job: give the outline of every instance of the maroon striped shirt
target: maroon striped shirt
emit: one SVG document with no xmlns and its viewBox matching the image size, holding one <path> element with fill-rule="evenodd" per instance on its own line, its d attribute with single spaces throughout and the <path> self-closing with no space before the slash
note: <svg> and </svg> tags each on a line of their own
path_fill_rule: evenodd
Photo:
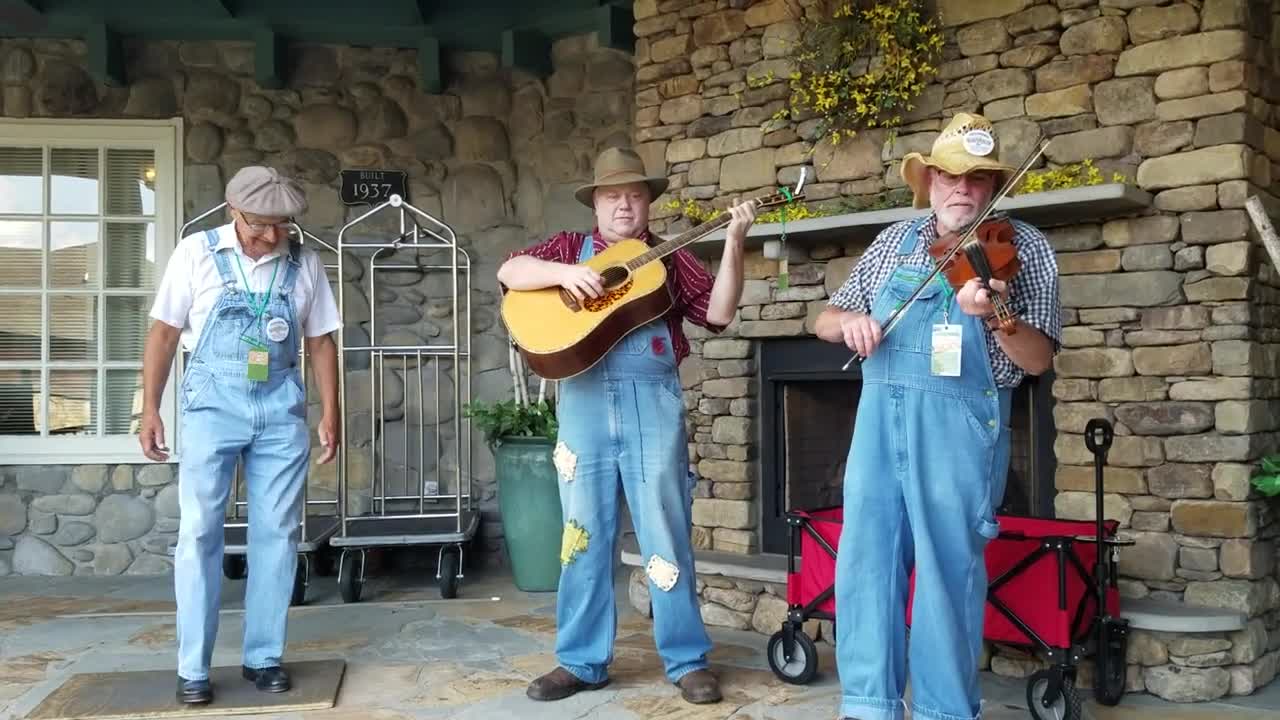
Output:
<svg viewBox="0 0 1280 720">
<path fill-rule="evenodd" d="M 677 364 L 690 354 L 690 346 L 682 327 L 682 319 L 716 333 L 722 332 L 726 326 L 712 324 L 705 318 L 714 278 L 688 250 L 680 249 L 662 259 L 667 269 L 667 284 L 673 300 L 672 308 L 664 316 L 669 329 Z M 510 254 L 507 259 L 520 255 L 532 256 L 545 261 L 577 264 L 586 234 L 565 230 L 540 243 Z M 597 227 L 592 233 L 594 252 L 598 254 L 607 247 Z M 646 231 L 639 239 L 653 246 L 654 238 Z"/>
</svg>

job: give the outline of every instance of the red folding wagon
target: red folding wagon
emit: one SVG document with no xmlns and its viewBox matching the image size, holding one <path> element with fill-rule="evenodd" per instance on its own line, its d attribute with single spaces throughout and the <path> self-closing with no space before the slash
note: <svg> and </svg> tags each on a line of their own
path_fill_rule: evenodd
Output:
<svg viewBox="0 0 1280 720">
<path fill-rule="evenodd" d="M 1133 543 L 1116 538 L 1117 521 L 1103 519 L 1103 465 L 1114 434 L 1110 423 L 1097 418 L 1086 425 L 1085 443 L 1096 458 L 1096 521 L 1067 521 L 1008 515 L 998 516 L 1000 531 L 984 551 L 989 583 L 984 621 L 984 640 L 1031 649 L 1050 666 L 1033 674 L 1027 681 L 1027 703 L 1034 719 L 1080 720 L 1082 700 L 1075 688 L 1077 665 L 1092 656 L 1095 666 L 1094 695 L 1101 704 L 1116 705 L 1124 693 L 1126 674 L 1127 621 L 1121 619 L 1117 583 L 1117 547 Z M 792 536 L 788 556 L 788 617 L 769 642 L 766 656 L 774 673 L 785 682 L 804 685 L 812 680 L 818 668 L 816 643 L 803 631 L 803 623 L 814 618 L 835 621 L 835 566 L 843 519 L 842 507 L 793 511 L 786 513 Z M 909 627 L 914 584 L 913 574 L 905 621 Z"/>
</svg>

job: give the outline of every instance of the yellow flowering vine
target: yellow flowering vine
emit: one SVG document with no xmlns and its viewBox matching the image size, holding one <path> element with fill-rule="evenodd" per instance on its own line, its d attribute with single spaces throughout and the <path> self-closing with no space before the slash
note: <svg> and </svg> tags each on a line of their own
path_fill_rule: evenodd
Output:
<svg viewBox="0 0 1280 720">
<path fill-rule="evenodd" d="M 1073 163 L 1054 168 L 1026 172 L 1013 194 L 1023 194 L 1104 184 L 1104 177 L 1101 169 L 1095 166 L 1091 158 L 1087 158 L 1078 163 Z M 1117 183 L 1127 182 L 1127 178 L 1121 173 L 1112 173 L 1110 182 Z"/>
<path fill-rule="evenodd" d="M 789 106 L 780 112 L 780 116 L 815 117 L 820 121 L 815 140 L 829 137 L 834 144 L 864 128 L 895 128 L 901 125 L 903 116 L 914 109 L 914 101 L 936 75 L 944 40 L 933 19 L 925 19 L 925 3 L 921 0 L 823 0 L 823 11 L 803 22 L 800 39 L 793 55 L 798 68 L 790 77 L 791 96 Z"/>
</svg>

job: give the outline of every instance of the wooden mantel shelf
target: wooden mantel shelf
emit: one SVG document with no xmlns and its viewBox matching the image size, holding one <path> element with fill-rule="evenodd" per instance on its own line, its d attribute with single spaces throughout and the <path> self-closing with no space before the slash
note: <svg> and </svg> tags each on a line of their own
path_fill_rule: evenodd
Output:
<svg viewBox="0 0 1280 720">
<path fill-rule="evenodd" d="M 1152 195 L 1130 184 L 1112 183 L 1013 196 L 1002 201 L 996 208 L 1014 217 L 1042 228 L 1084 222 L 1097 221 L 1135 213 L 1151 206 Z M 829 243 L 839 244 L 860 240 L 869 242 L 882 229 L 894 223 L 927 214 L 927 210 L 897 208 L 798 220 L 787 224 L 787 241 L 805 245 Z M 781 223 L 762 223 L 753 226 L 747 235 L 747 248 L 760 248 L 766 240 L 777 240 L 781 235 Z M 718 256 L 726 233 L 722 228 L 690 246 L 694 253 L 707 257 Z"/>
</svg>

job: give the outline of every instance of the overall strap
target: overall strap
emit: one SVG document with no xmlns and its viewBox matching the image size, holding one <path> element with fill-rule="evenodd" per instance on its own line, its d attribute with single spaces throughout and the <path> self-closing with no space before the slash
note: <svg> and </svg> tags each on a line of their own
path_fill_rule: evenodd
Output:
<svg viewBox="0 0 1280 720">
<path fill-rule="evenodd" d="M 208 250 L 213 257 L 224 286 L 227 290 L 234 290 L 236 285 L 236 280 L 229 263 L 225 254 L 218 251 L 217 247 L 219 240 L 219 236 L 216 229 L 205 230 L 206 241 Z"/>
<path fill-rule="evenodd" d="M 290 240 L 289 245 L 288 259 L 286 263 L 285 272 L 278 291 L 281 297 L 288 297 L 293 288 L 297 276 L 302 267 L 301 258 L 301 243 L 295 240 Z"/>
<path fill-rule="evenodd" d="M 584 236 L 582 244 L 578 254 L 578 262 L 582 262 L 588 259 L 594 255 L 594 239 L 592 234 L 589 233 Z"/>
<path fill-rule="evenodd" d="M 913 253 L 920 239 L 920 231 L 928 218 L 927 216 L 914 220 L 900 242 L 897 253 L 900 256 L 909 256 Z"/>
</svg>

